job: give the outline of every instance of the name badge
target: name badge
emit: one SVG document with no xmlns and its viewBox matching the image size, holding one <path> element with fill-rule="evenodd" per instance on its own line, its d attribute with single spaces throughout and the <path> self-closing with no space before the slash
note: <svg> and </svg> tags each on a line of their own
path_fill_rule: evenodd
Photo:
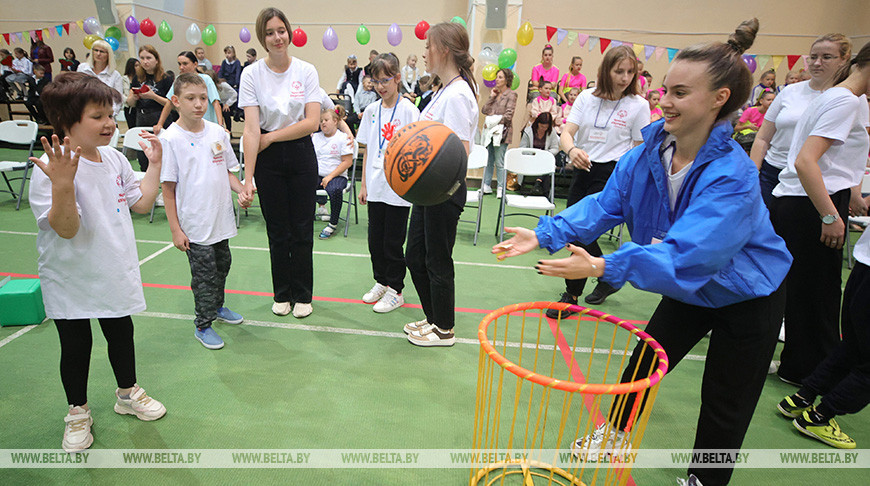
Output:
<svg viewBox="0 0 870 486">
<path fill-rule="evenodd" d="M 607 138 L 607 129 L 601 129 L 593 128 L 589 133 L 588 140 L 592 142 L 596 142 L 601 143 L 606 142 Z"/>
<path fill-rule="evenodd" d="M 223 152 L 225 149 L 221 141 L 217 141 L 212 143 L 210 147 L 214 155 L 216 156 Z"/>
</svg>

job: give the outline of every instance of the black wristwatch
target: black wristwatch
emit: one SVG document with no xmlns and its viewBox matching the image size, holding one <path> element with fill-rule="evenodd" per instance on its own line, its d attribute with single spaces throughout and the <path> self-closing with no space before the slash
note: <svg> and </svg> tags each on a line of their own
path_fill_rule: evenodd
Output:
<svg viewBox="0 0 870 486">
<path fill-rule="evenodd" d="M 824 224 L 828 225 L 832 224 L 839 219 L 839 215 L 837 214 L 830 214 L 822 216 L 821 215 L 821 219 L 823 223 Z"/>
</svg>

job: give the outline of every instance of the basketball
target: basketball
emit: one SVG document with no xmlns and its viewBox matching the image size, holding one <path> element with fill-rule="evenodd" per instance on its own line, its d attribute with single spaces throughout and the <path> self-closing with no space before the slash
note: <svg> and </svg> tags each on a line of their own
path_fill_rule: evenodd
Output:
<svg viewBox="0 0 870 486">
<path fill-rule="evenodd" d="M 402 198 L 414 204 L 428 206 L 439 204 L 450 198 L 461 186 L 467 172 L 467 155 L 463 143 L 453 131 L 443 124 L 432 121 L 418 121 L 405 126 L 395 134 L 388 144 L 384 159 L 384 168 L 387 181 L 391 188 Z"/>
</svg>

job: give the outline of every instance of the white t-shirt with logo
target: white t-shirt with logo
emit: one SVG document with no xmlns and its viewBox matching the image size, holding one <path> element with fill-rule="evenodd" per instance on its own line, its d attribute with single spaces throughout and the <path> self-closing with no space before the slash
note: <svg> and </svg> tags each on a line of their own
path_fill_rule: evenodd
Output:
<svg viewBox="0 0 870 486">
<path fill-rule="evenodd" d="M 829 194 L 858 185 L 862 181 L 870 143 L 866 127 L 870 125 L 870 109 L 865 95 L 856 96 L 847 88 L 835 87 L 829 89 L 817 97 L 806 110 L 798 123 L 789 149 L 787 167 L 779 174 L 779 183 L 772 192 L 775 197 L 807 195 L 795 168 L 795 161 L 806 140 L 812 135 L 833 140 L 833 145 L 820 157 L 818 162 L 826 188 Z"/>
<path fill-rule="evenodd" d="M 586 152 L 592 162 L 608 162 L 617 160 L 633 147 L 633 142 L 643 142 L 641 129 L 650 123 L 650 112 L 649 103 L 638 95 L 629 95 L 617 100 L 607 100 L 594 96 L 595 90 L 584 90 L 577 98 L 567 119 L 567 123 L 574 123 L 579 127 L 574 138 L 575 145 Z"/>
<path fill-rule="evenodd" d="M 119 151 L 107 146 L 98 147 L 102 162 L 96 162 L 80 157 L 74 181 L 76 206 L 80 219 L 79 230 L 72 239 L 61 238 L 51 227 L 47 217 L 52 205 L 52 187 L 50 179 L 37 167 L 33 172 L 29 193 L 29 201 L 39 229 L 37 238 L 38 264 L 46 315 L 53 319 L 115 318 L 131 315 L 145 310 L 146 306 L 142 287 L 135 236 L 129 208 L 142 198 L 138 180 L 126 158 Z M 41 159 L 48 164 L 48 157 L 44 154 Z"/>
<path fill-rule="evenodd" d="M 765 159 L 770 165 L 779 169 L 784 169 L 787 165 L 788 154 L 793 137 L 796 125 L 812 101 L 823 92 L 810 88 L 809 81 L 788 85 L 777 95 L 765 114 L 764 119 L 769 122 L 775 123 L 776 132 L 772 138 Z"/>
<path fill-rule="evenodd" d="M 267 66 L 264 59 L 259 60 L 244 69 L 241 76 L 238 105 L 241 108 L 252 106 L 259 106 L 260 128 L 270 132 L 289 126 L 305 118 L 305 105 L 310 102 L 321 103 L 321 98 L 318 74 L 313 65 L 294 57 L 288 69 L 282 73 L 276 73 Z"/>
<path fill-rule="evenodd" d="M 353 154 L 353 150 L 352 145 L 348 145 L 348 138 L 346 134 L 338 130 L 330 137 L 325 136 L 322 131 L 315 132 L 311 135 L 318 163 L 318 172 L 319 176 L 324 177 L 332 173 L 342 163 L 342 156 Z M 347 178 L 347 169 L 340 175 Z"/>
<path fill-rule="evenodd" d="M 416 107 L 410 101 L 403 97 L 399 97 L 395 108 L 382 108 L 382 99 L 370 104 L 365 110 L 361 119 L 357 135 L 357 142 L 366 145 L 366 153 L 365 166 L 367 201 L 380 202 L 399 207 L 410 207 L 412 204 L 398 196 L 388 184 L 386 179 L 383 156 L 392 137 L 402 127 L 418 120 L 420 114 Z"/>
<path fill-rule="evenodd" d="M 230 144 L 229 134 L 217 124 L 204 120 L 204 129 L 197 133 L 186 131 L 175 122 L 159 135 L 163 146 L 163 160 L 160 177 L 161 182 L 176 182 L 175 197 L 179 224 L 191 243 L 202 245 L 212 245 L 237 235 L 228 170 L 240 165 Z"/>
<path fill-rule="evenodd" d="M 420 120 L 430 120 L 442 123 L 452 130 L 462 141 L 472 144 L 478 124 L 479 114 L 478 104 L 473 92 L 468 84 L 461 77 L 454 80 L 434 95 L 430 101 L 424 108 L 420 115 Z"/>
</svg>

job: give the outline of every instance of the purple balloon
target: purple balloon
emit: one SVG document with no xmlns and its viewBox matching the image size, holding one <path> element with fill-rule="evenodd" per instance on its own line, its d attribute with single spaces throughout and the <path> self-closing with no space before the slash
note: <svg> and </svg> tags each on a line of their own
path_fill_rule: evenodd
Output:
<svg viewBox="0 0 870 486">
<path fill-rule="evenodd" d="M 496 80 L 490 80 L 492 81 L 484 80 L 484 85 L 489 88 L 492 88 L 496 86 Z"/>
<path fill-rule="evenodd" d="M 338 38 L 336 33 L 332 27 L 330 26 L 325 32 L 323 36 L 322 42 L 325 49 L 331 51 L 337 48 L 338 44 Z"/>
<path fill-rule="evenodd" d="M 243 27 L 240 32 L 239 36 L 241 41 L 245 43 L 249 42 L 251 39 L 251 35 L 248 29 L 244 27 Z"/>
<path fill-rule="evenodd" d="M 140 31 L 139 27 L 139 23 L 135 17 L 129 16 L 125 22 L 125 26 L 128 32 L 132 34 L 136 34 Z"/>
<path fill-rule="evenodd" d="M 751 73 L 755 72 L 757 68 L 757 64 L 755 58 L 749 55 L 743 55 L 743 60 L 747 65 Z"/>
<path fill-rule="evenodd" d="M 400 28 L 396 23 L 392 23 L 388 30 L 387 38 L 389 43 L 393 46 L 397 46 L 401 43 L 402 39 L 402 32 Z"/>
</svg>

